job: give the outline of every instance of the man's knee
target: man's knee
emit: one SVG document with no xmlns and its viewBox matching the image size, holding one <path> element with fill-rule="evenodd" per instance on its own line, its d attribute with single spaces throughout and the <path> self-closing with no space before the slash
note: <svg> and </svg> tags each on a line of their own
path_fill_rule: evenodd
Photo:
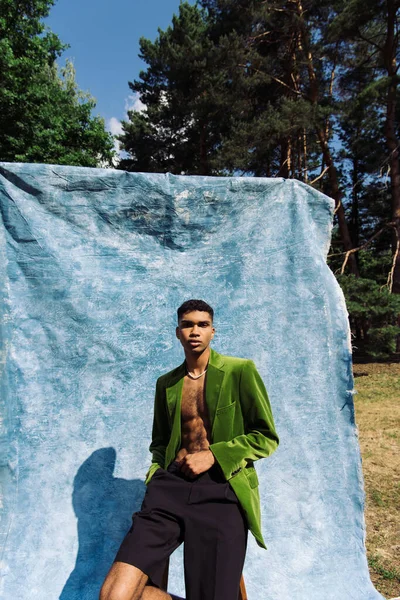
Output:
<svg viewBox="0 0 400 600">
<path fill-rule="evenodd" d="M 143 592 L 138 590 L 127 590 L 126 586 L 113 583 L 109 585 L 106 579 L 100 591 L 99 600 L 141 600 Z"/>
<path fill-rule="evenodd" d="M 140 569 L 128 564 L 116 562 L 111 568 L 101 588 L 100 593 L 99 600 L 141 600 L 143 590 L 148 578 Z"/>
</svg>

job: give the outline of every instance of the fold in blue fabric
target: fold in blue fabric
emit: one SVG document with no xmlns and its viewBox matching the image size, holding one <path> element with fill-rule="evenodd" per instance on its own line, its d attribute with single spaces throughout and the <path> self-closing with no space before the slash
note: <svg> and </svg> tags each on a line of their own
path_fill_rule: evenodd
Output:
<svg viewBox="0 0 400 600">
<path fill-rule="evenodd" d="M 326 262 L 332 228 L 334 201 L 297 180 L 179 176 L 47 165 L 0 163 L 0 261 L 2 449 L 1 596 L 7 600 L 96 600 L 104 577 L 144 495 L 144 476 L 150 464 L 149 448 L 156 377 L 183 362 L 182 350 L 175 336 L 176 308 L 188 298 L 202 298 L 214 307 L 216 333 L 212 346 L 221 353 L 253 359 L 266 384 L 280 440 L 279 449 L 269 458 L 257 462 L 266 552 L 249 539 L 244 575 L 249 600 L 374 600 L 382 597 L 371 584 L 366 561 L 363 481 L 353 402 L 354 387 L 349 326 L 344 297 Z M 177 552 L 170 560 L 169 590 L 184 597 L 182 553 Z"/>
</svg>

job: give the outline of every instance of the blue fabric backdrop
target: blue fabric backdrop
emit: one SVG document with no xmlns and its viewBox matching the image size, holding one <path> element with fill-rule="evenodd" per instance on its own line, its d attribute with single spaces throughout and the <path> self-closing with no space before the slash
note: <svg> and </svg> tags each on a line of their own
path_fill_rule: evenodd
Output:
<svg viewBox="0 0 400 600">
<path fill-rule="evenodd" d="M 2 598 L 9 600 L 97 600 L 99 588 L 134 512 L 139 508 L 145 489 L 144 476 L 148 466 L 154 387 L 157 376 L 182 362 L 182 350 L 174 334 L 176 308 L 187 298 L 200 297 L 209 302 L 216 310 L 214 348 L 220 352 L 253 359 L 266 382 L 281 443 L 274 456 L 258 462 L 266 552 L 250 538 L 244 574 L 250 600 L 374 600 L 382 597 L 370 583 L 365 551 L 364 494 L 357 430 L 354 418 L 350 336 L 344 297 L 326 262 L 334 209 L 334 201 L 299 182 L 280 179 L 191 177 L 54 166 L 2 163 L 0 170 L 0 248 L 3 430 L 1 436 L 3 512 L 1 535 Z M 181 551 L 171 558 L 170 591 L 184 595 Z"/>
</svg>

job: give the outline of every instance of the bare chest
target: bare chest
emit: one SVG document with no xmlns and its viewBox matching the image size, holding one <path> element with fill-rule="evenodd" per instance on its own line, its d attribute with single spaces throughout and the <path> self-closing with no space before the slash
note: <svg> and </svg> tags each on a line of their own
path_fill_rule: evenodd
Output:
<svg viewBox="0 0 400 600">
<path fill-rule="evenodd" d="M 207 408 L 205 398 L 205 379 L 193 380 L 185 376 L 183 385 L 182 394 L 181 415 L 184 422 L 199 417 L 203 418 L 207 416 Z"/>
</svg>

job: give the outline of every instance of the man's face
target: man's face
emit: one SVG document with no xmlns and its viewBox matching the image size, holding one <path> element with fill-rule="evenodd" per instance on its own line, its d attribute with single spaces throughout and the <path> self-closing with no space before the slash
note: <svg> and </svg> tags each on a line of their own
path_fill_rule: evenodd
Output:
<svg viewBox="0 0 400 600">
<path fill-rule="evenodd" d="M 180 341 L 185 351 L 195 355 L 201 354 L 208 346 L 215 333 L 215 329 L 212 325 L 211 315 L 207 312 L 195 310 L 183 314 L 176 329 L 176 336 Z"/>
</svg>

